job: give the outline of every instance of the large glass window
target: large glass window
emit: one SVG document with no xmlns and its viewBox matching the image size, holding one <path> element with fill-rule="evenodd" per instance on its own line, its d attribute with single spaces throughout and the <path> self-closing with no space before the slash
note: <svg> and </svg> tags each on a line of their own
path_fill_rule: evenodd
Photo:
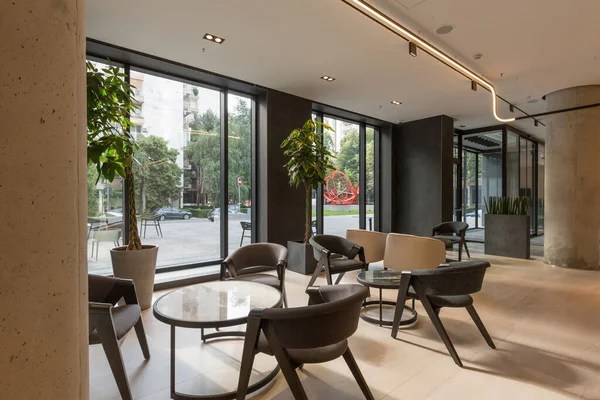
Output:
<svg viewBox="0 0 600 400">
<path fill-rule="evenodd" d="M 228 183 L 229 188 L 228 213 L 228 248 L 230 252 L 242 245 L 251 243 L 252 184 L 251 180 L 252 164 L 251 156 L 252 142 L 252 102 L 249 98 L 236 95 L 228 94 L 228 125 L 229 129 L 228 140 L 228 172 L 229 176 Z"/>
<path fill-rule="evenodd" d="M 519 196 L 528 196 L 531 200 L 529 214 L 531 217 L 531 223 L 530 228 L 532 232 L 535 232 L 535 216 L 533 212 L 535 197 L 533 181 L 534 175 L 534 154 L 535 154 L 533 142 L 521 137 L 520 140 L 520 177 Z"/>
<path fill-rule="evenodd" d="M 359 142 L 359 132 L 360 128 L 358 124 L 324 116 L 324 122 L 333 128 L 335 132 L 324 132 L 324 138 L 325 142 L 336 157 L 334 161 L 335 170 L 331 171 L 327 178 L 324 188 L 324 214 L 323 225 L 324 233 L 334 235 L 345 236 L 347 229 L 358 229 L 360 225 L 359 218 L 359 194 L 361 189 L 359 182 L 359 163 L 360 159 Z"/>
<path fill-rule="evenodd" d="M 110 257 L 110 249 L 123 244 L 123 179 L 118 175 L 111 183 L 99 178 L 94 165 L 88 165 L 87 174 L 88 212 L 87 225 L 88 231 L 87 235 L 88 245 L 88 269 L 91 274 L 112 274 L 112 265 Z M 99 71 L 108 67 L 108 65 L 98 62 L 91 62 Z"/>
<path fill-rule="evenodd" d="M 374 228 L 374 217 L 376 204 L 375 203 L 375 128 L 367 126 L 366 129 L 366 159 L 365 163 L 366 183 L 365 197 L 366 205 L 366 229 L 373 230 Z"/>
<path fill-rule="evenodd" d="M 229 252 L 240 246 L 251 242 L 252 184 L 252 142 L 254 133 L 253 100 L 249 97 L 161 76 L 132 66 L 128 74 L 139 110 L 131 115 L 133 125 L 131 132 L 138 146 L 134 167 L 136 203 L 141 242 L 159 245 L 157 269 L 217 263 Z M 88 248 L 90 272 L 105 274 L 112 273 L 109 249 L 124 244 L 123 205 L 123 181 L 118 177 L 111 183 L 98 180 L 95 169 L 91 165 L 88 169 Z M 228 118 L 226 139 L 222 138 L 222 120 Z M 227 111 L 222 108 L 223 93 L 227 93 Z M 227 176 L 221 173 L 223 162 L 229 167 Z M 229 243 L 223 243 L 224 229 L 228 231 Z M 227 140 L 227 154 L 223 151 L 222 140 Z M 227 181 L 227 193 L 222 193 L 222 187 Z M 228 224 L 221 224 L 226 215 Z M 100 68 L 106 65 L 95 63 Z"/>
<path fill-rule="evenodd" d="M 538 193 L 537 208 L 537 218 L 538 234 L 542 235 L 544 232 L 544 219 L 545 179 L 545 146 L 541 144 L 538 144 L 538 181 L 537 189 Z"/>
<path fill-rule="evenodd" d="M 136 88 L 136 96 L 142 105 L 140 115 L 133 118 L 133 123 L 142 129 L 136 138 L 139 148 L 136 154 L 137 164 L 134 170 L 136 182 L 136 193 L 141 237 L 143 242 L 159 245 L 157 268 L 220 259 L 220 226 L 218 222 L 220 194 L 220 92 L 188 84 L 132 69 L 131 82 Z"/>
</svg>

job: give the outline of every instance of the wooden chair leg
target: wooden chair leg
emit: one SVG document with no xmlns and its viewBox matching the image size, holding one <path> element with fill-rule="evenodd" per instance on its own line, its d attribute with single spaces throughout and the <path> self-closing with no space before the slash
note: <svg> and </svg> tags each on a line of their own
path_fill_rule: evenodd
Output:
<svg viewBox="0 0 600 400">
<path fill-rule="evenodd" d="M 346 272 L 343 272 L 339 274 L 338 277 L 335 282 L 336 285 L 339 284 L 343 277 L 344 277 L 345 273 Z"/>
<path fill-rule="evenodd" d="M 398 294 L 396 306 L 395 310 L 391 336 L 394 338 L 396 338 L 399 329 L 399 325 L 404 311 L 404 307 L 409 286 L 411 277 L 410 271 L 405 271 L 407 272 L 402 272 Z M 414 303 L 413 308 L 414 310 Z"/>
<path fill-rule="evenodd" d="M 448 350 L 454 361 L 458 366 L 462 368 L 463 366 L 462 362 L 459 357 L 438 315 L 439 309 L 436 311 L 426 296 L 419 295 L 421 302 L 427 313 L 438 333 Z"/>
<path fill-rule="evenodd" d="M 471 305 L 466 307 L 467 310 L 477 327 L 491 349 L 497 349 L 492 339 L 486 329 L 480 318 L 473 305 Z"/>
<path fill-rule="evenodd" d="M 141 315 L 138 321 L 135 325 L 134 328 L 139 342 L 145 359 L 147 360 L 150 359 L 150 355 L 148 343 L 143 324 L 142 318 Z"/>
<path fill-rule="evenodd" d="M 295 400 L 309 400 L 299 378 L 295 371 L 295 367 L 288 355 L 279 343 L 274 332 L 270 326 L 271 329 L 267 329 L 265 333 L 270 346 L 276 358 L 282 372 L 294 397 Z M 240 400 L 239 396 L 237 400 Z"/>
<path fill-rule="evenodd" d="M 288 308 L 288 304 L 287 295 L 284 284 L 281 285 L 281 289 L 283 304 L 284 308 Z"/>
<path fill-rule="evenodd" d="M 248 387 L 256 352 L 256 346 L 260 333 L 260 319 L 249 318 L 246 333 L 245 341 L 242 355 L 236 400 L 243 400 L 246 398 Z"/>
<path fill-rule="evenodd" d="M 459 251 L 459 256 L 458 258 L 459 262 L 462 261 L 462 255 L 463 243 L 462 241 L 458 243 Z"/>
<path fill-rule="evenodd" d="M 245 230 L 243 229 L 242 233 L 239 247 L 242 247 L 244 236 L 244 234 Z"/>
<path fill-rule="evenodd" d="M 366 400 L 375 400 L 359 368 L 349 348 L 348 348 L 343 355 L 345 361 L 352 373 L 355 379 L 364 395 Z"/>
<path fill-rule="evenodd" d="M 309 287 L 313 286 L 314 282 L 315 282 L 319 275 L 323 270 L 323 266 L 319 263 L 317 263 L 317 265 L 309 283 L 307 287 Z"/>
<path fill-rule="evenodd" d="M 330 267 L 328 263 L 324 263 L 323 267 L 325 271 L 326 278 L 328 285 L 332 285 L 332 276 Z"/>
<path fill-rule="evenodd" d="M 121 396 L 123 400 L 132 400 L 133 398 L 123 361 L 118 342 L 112 323 L 109 327 L 108 324 L 98 324 L 96 327 L 101 343 L 103 347 L 116 382 Z"/>
<path fill-rule="evenodd" d="M 466 240 L 464 240 L 463 243 L 464 243 L 464 247 L 468 257 L 471 258 L 470 255 Z"/>
</svg>

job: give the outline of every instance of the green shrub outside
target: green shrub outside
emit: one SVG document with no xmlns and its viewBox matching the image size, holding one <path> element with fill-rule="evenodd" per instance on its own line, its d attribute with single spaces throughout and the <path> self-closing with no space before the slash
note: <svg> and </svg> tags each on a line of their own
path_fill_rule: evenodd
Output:
<svg viewBox="0 0 600 400">
<path fill-rule="evenodd" d="M 192 213 L 193 217 L 200 218 L 208 218 L 208 214 L 212 209 L 212 207 L 201 207 L 203 208 L 197 207 L 185 207 L 187 208 L 183 208 L 183 209 Z"/>
</svg>

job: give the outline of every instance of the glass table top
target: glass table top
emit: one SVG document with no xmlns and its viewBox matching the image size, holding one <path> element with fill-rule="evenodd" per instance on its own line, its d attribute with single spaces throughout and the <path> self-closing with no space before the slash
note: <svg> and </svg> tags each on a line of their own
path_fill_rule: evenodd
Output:
<svg viewBox="0 0 600 400">
<path fill-rule="evenodd" d="M 269 286 L 252 282 L 231 280 L 227 281 L 208 282 L 181 288 L 168 293 L 157 300 L 154 305 L 154 313 L 157 318 L 165 323 L 178 322 L 184 322 L 191 327 L 195 324 L 208 326 L 212 323 L 222 326 L 227 322 L 238 323 L 244 323 L 252 309 L 259 308 L 271 308 L 277 306 L 281 300 L 281 295 L 278 290 Z"/>
<path fill-rule="evenodd" d="M 372 285 L 385 287 L 389 286 L 391 288 L 398 288 L 400 284 L 401 275 L 401 271 L 391 270 L 374 270 L 370 271 L 363 271 L 359 273 L 357 278 L 359 282 L 364 284 L 368 286 Z"/>
</svg>

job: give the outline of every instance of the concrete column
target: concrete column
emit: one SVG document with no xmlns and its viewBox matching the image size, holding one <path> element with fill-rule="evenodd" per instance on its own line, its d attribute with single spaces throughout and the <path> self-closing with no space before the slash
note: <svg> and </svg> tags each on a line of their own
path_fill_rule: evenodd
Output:
<svg viewBox="0 0 600 400">
<path fill-rule="evenodd" d="M 4 0 L 0 6 L 0 315 L 0 398 L 7 399 L 87 399 L 89 391 L 88 376 L 86 228 L 87 203 L 86 188 L 86 162 L 85 19 L 84 0 Z"/>
<path fill-rule="evenodd" d="M 545 261 L 550 264 L 569 268 L 594 269 L 599 267 L 600 215 L 600 108 L 591 108 L 584 110 L 553 115 L 547 118 L 545 178 L 545 244 L 544 249 Z M 596 103 L 600 102 L 600 85 L 569 88 L 546 95 L 547 107 L 549 111 Z"/>
</svg>

